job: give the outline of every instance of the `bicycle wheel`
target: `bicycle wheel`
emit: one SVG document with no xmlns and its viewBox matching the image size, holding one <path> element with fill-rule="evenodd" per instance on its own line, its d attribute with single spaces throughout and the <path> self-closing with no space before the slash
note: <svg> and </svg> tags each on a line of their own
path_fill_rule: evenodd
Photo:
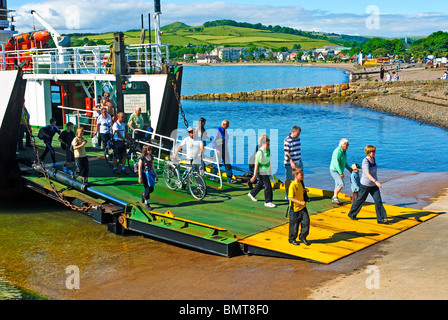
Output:
<svg viewBox="0 0 448 320">
<path fill-rule="evenodd" d="M 138 174 L 138 161 L 139 157 L 136 151 L 135 150 L 133 151 L 127 155 L 127 163 L 130 170 L 130 171 L 136 173 L 134 174 Z"/>
<path fill-rule="evenodd" d="M 112 144 L 108 142 L 104 148 L 104 155 L 105 159 L 108 164 L 108 165 L 112 167 L 113 165 L 114 152 L 113 149 Z"/>
<path fill-rule="evenodd" d="M 176 190 L 180 184 L 179 177 L 177 172 L 177 168 L 172 164 L 168 162 L 166 162 L 164 167 L 163 170 L 163 176 L 165 183 L 169 189 L 174 190 Z"/>
<path fill-rule="evenodd" d="M 196 172 L 193 172 L 189 175 L 188 180 L 188 185 L 189 191 L 194 198 L 200 200 L 202 200 L 206 195 L 207 191 L 207 187 L 204 179 L 200 174 Z"/>
</svg>

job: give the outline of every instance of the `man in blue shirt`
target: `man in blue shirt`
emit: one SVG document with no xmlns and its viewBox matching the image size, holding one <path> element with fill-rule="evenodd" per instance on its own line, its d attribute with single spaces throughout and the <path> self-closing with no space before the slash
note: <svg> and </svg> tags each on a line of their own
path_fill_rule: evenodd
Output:
<svg viewBox="0 0 448 320">
<path fill-rule="evenodd" d="M 218 158 L 218 165 L 222 163 L 224 164 L 227 176 L 227 182 L 232 184 L 237 182 L 233 178 L 232 166 L 230 164 L 230 158 L 228 150 L 228 146 L 229 136 L 226 129 L 229 127 L 229 120 L 223 120 L 221 126 L 217 128 L 217 129 L 213 137 L 211 145 L 217 154 Z M 217 167 L 214 164 L 212 173 L 216 175 L 218 171 Z M 216 181 L 216 178 L 212 176 L 211 179 L 212 181 Z"/>
<path fill-rule="evenodd" d="M 43 163 L 44 160 L 49 151 L 52 159 L 53 165 L 54 166 L 56 166 L 60 164 L 56 162 L 55 153 L 55 152 L 52 146 L 52 141 L 55 134 L 58 133 L 60 136 L 61 132 L 60 130 L 56 125 L 56 119 L 52 118 L 50 120 L 50 124 L 40 130 L 40 133 L 44 134 L 43 135 L 43 141 L 46 147 L 40 158 Z"/>
</svg>

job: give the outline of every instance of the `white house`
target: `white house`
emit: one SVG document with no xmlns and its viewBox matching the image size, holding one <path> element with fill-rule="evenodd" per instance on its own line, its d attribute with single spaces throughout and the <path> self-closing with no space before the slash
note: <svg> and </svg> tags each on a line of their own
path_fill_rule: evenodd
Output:
<svg viewBox="0 0 448 320">
<path fill-rule="evenodd" d="M 217 55 L 201 54 L 197 54 L 196 57 L 196 62 L 200 64 L 202 63 L 204 64 L 213 63 L 217 63 L 221 62 L 221 60 Z"/>
</svg>

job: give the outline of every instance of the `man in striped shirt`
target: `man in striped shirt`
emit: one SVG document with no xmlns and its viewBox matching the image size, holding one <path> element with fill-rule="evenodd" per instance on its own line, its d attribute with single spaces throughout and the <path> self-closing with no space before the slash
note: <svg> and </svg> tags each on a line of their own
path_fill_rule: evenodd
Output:
<svg viewBox="0 0 448 320">
<path fill-rule="evenodd" d="M 293 168 L 299 168 L 303 169 L 303 164 L 301 160 L 301 143 L 300 139 L 301 129 L 299 126 L 294 126 L 291 133 L 285 138 L 284 143 L 284 152 L 285 154 L 284 163 L 286 174 L 285 187 L 286 197 L 287 199 L 289 186 L 291 182 L 294 178 L 292 172 Z"/>
</svg>

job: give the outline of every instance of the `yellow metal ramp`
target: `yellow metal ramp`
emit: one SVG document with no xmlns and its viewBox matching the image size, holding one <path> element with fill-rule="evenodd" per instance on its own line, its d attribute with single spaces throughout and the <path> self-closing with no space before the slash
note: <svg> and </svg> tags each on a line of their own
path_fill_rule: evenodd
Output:
<svg viewBox="0 0 448 320">
<path fill-rule="evenodd" d="M 290 244 L 288 240 L 289 223 L 271 229 L 240 240 L 247 253 L 259 254 L 297 258 L 320 263 L 328 264 L 413 227 L 438 215 L 437 213 L 388 205 L 384 205 L 388 216 L 389 225 L 378 224 L 376 219 L 375 206 L 371 204 L 366 204 L 358 215 L 358 220 L 351 220 L 347 215 L 350 209 L 350 205 L 345 205 L 315 214 L 310 216 L 311 225 L 308 239 L 310 243 L 309 247 L 301 243 L 297 246 Z"/>
</svg>

